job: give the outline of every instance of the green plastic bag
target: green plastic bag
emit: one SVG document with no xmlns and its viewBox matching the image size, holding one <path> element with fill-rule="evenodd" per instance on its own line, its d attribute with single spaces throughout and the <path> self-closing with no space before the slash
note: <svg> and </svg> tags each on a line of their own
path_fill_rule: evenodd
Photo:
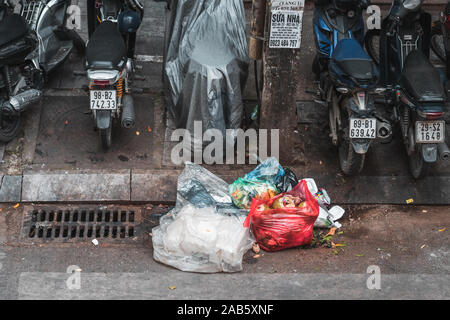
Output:
<svg viewBox="0 0 450 320">
<path fill-rule="evenodd" d="M 273 197 L 279 193 L 279 191 L 274 184 L 265 181 L 255 180 L 249 180 L 245 178 L 239 178 L 229 186 L 229 193 L 233 201 L 234 205 L 240 208 L 244 209 L 250 209 L 251 203 L 253 198 L 264 200 L 268 200 Z"/>
</svg>

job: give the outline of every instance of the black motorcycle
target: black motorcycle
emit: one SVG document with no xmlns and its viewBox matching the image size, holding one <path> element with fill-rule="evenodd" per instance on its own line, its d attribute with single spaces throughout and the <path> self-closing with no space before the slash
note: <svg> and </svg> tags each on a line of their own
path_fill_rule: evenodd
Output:
<svg viewBox="0 0 450 320">
<path fill-rule="evenodd" d="M 86 66 L 89 83 L 90 106 L 99 135 L 101 145 L 104 150 L 111 148 L 113 120 L 119 120 L 123 128 L 129 129 L 135 126 L 135 116 L 131 85 L 135 71 L 135 53 L 136 33 L 142 21 L 144 12 L 142 4 L 137 0 L 88 0 L 88 18 L 89 40 L 86 51 Z"/>
<path fill-rule="evenodd" d="M 432 25 L 431 44 L 431 48 L 438 58 L 439 57 L 446 65 L 447 79 L 450 79 L 450 0 L 446 5 L 444 11 L 441 12 L 439 16 L 439 20 L 434 21 Z"/>
<path fill-rule="evenodd" d="M 14 7 L 9 1 L 3 0 L 0 4 L 0 141 L 7 142 L 11 140 L 19 133 L 21 113 L 41 100 L 44 85 L 49 73 L 56 69 L 60 64 L 64 62 L 74 46 L 82 54 L 85 49 L 85 44 L 75 30 L 66 28 L 67 10 L 70 0 L 35 1 L 20 1 L 18 10 L 20 14 L 13 13 Z"/>
<path fill-rule="evenodd" d="M 412 176 L 417 179 L 426 176 L 430 163 L 436 162 L 439 158 L 444 160 L 449 158 L 450 152 L 445 140 L 445 122 L 443 118 L 446 109 L 447 97 L 440 74 L 429 61 L 431 25 L 431 16 L 421 9 L 422 0 L 394 0 L 388 16 L 383 20 L 381 30 L 379 34 L 379 52 L 374 51 L 374 46 L 368 45 L 368 53 L 377 60 L 379 56 L 381 83 L 387 87 L 387 103 L 393 106 L 393 116 L 400 127 L 402 136 L 409 159 L 409 165 Z M 366 33 L 366 44 L 371 44 L 375 42 L 372 37 L 376 36 L 376 32 Z"/>
<path fill-rule="evenodd" d="M 381 93 L 385 88 L 377 88 L 378 76 L 377 67 L 363 49 L 364 39 L 364 23 L 362 14 L 369 4 L 369 1 L 349 0 L 315 0 L 315 6 L 313 26 L 317 52 L 313 65 L 313 71 L 320 80 L 319 89 L 320 100 L 315 100 L 320 104 L 328 107 L 332 143 L 338 147 L 339 160 L 341 169 L 347 175 L 357 174 L 362 170 L 368 149 L 375 139 L 388 140 L 391 134 L 391 124 L 377 112 L 374 101 L 373 96 Z"/>
</svg>

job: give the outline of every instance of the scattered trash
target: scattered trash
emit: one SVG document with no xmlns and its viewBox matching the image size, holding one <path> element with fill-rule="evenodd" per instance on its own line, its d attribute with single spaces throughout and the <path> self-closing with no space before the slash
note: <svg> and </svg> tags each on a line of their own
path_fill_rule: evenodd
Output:
<svg viewBox="0 0 450 320">
<path fill-rule="evenodd" d="M 340 219 L 343 215 L 345 212 L 345 210 L 338 206 L 335 206 L 328 210 L 322 206 L 319 206 L 319 215 L 315 223 L 314 222 L 314 227 L 325 228 L 340 228 L 342 225 L 338 222 L 336 220 Z"/>
<path fill-rule="evenodd" d="M 438 230 L 438 232 L 442 232 L 446 230 L 445 226 L 444 228 Z"/>
<path fill-rule="evenodd" d="M 422 210 L 422 213 L 427 213 L 429 211 L 426 210 Z"/>
<path fill-rule="evenodd" d="M 147 129 L 147 133 L 148 131 L 149 133 L 153 131 L 152 130 L 150 126 L 151 125 L 148 125 Z"/>
<path fill-rule="evenodd" d="M 233 206 L 232 201 L 228 193 L 228 184 L 224 181 L 199 165 L 187 162 L 185 168 L 178 178 L 177 199 L 175 208 L 160 219 L 160 225 L 152 229 L 152 239 L 154 250 L 154 259 L 184 271 L 209 273 L 216 272 L 236 272 L 242 270 L 242 260 L 244 253 L 250 249 L 255 241 L 251 236 L 248 229 L 242 226 L 248 212 Z"/>
<path fill-rule="evenodd" d="M 355 254 L 355 256 L 359 257 L 363 257 L 365 255 L 363 254 Z"/>
<path fill-rule="evenodd" d="M 253 234 L 261 248 L 267 251 L 275 251 L 312 243 L 313 234 L 313 225 L 319 213 L 318 203 L 308 189 L 306 181 L 302 180 L 289 192 L 280 194 L 268 200 L 253 199 L 250 212 L 243 226 L 252 228 Z"/>
<path fill-rule="evenodd" d="M 334 227 L 330 229 L 330 231 L 325 235 L 328 236 L 334 236 L 337 229 L 338 228 Z"/>
<path fill-rule="evenodd" d="M 69 123 L 69 121 L 67 120 L 65 120 L 65 125 L 68 125 Z"/>
<path fill-rule="evenodd" d="M 421 246 L 421 249 L 424 249 L 426 246 L 426 244 L 425 244 Z"/>
<path fill-rule="evenodd" d="M 302 179 L 307 182 L 308 189 L 315 197 L 319 205 L 319 215 L 315 223 L 314 222 L 314 227 L 323 228 L 340 228 L 342 225 L 337 221 L 345 214 L 345 210 L 339 206 L 334 206 L 330 208 L 331 200 L 326 190 L 322 188 L 318 188 L 314 179 L 310 178 Z"/>
<path fill-rule="evenodd" d="M 154 235 L 150 232 L 148 235 L 151 237 Z"/>
<path fill-rule="evenodd" d="M 136 135 L 139 136 L 140 134 L 140 132 L 138 131 L 136 131 Z"/>
<path fill-rule="evenodd" d="M 95 246 L 99 245 L 99 243 L 97 239 L 93 239 L 92 242 Z"/>
<path fill-rule="evenodd" d="M 176 288 L 176 286 L 169 286 L 170 291 L 171 290 L 175 290 Z"/>
<path fill-rule="evenodd" d="M 306 181 L 308 188 L 311 194 L 316 194 L 320 191 L 319 190 L 314 179 L 310 178 L 305 178 L 304 181 Z"/>
<path fill-rule="evenodd" d="M 13 208 L 16 209 L 21 205 L 18 203 L 14 205 Z"/>
<path fill-rule="evenodd" d="M 410 204 L 414 202 L 414 199 L 410 198 L 412 199 L 407 199 L 406 202 L 408 204 Z"/>
</svg>

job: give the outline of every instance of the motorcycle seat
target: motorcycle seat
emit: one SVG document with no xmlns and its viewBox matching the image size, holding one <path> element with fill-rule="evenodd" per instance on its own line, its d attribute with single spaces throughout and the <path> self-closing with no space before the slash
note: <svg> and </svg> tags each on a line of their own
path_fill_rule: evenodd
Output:
<svg viewBox="0 0 450 320">
<path fill-rule="evenodd" d="M 104 21 L 95 30 L 91 38 L 88 43 L 86 50 L 87 69 L 120 69 L 124 67 L 126 60 L 127 51 L 125 43 L 116 23 L 109 21 Z"/>
<path fill-rule="evenodd" d="M 376 67 L 372 60 L 366 53 L 357 40 L 353 39 L 341 39 L 335 47 L 331 62 L 332 66 L 334 69 L 338 68 L 345 75 L 356 80 L 360 80 L 367 81 L 373 79 L 376 75 L 375 71 Z"/>
<path fill-rule="evenodd" d="M 23 17 L 17 14 L 11 14 L 5 16 L 0 22 L 0 47 L 1 47 L 25 36 L 29 33 L 28 25 L 27 24 Z"/>
<path fill-rule="evenodd" d="M 407 90 L 413 98 L 420 102 L 430 102 L 434 101 L 438 102 L 446 100 L 446 96 L 439 72 L 428 60 L 421 51 L 415 50 L 408 55 L 405 61 L 400 80 L 400 85 Z"/>
</svg>

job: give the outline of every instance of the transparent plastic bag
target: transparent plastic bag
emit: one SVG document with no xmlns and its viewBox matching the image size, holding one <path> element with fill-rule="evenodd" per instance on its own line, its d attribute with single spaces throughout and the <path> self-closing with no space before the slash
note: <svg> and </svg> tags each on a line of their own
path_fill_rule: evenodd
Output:
<svg viewBox="0 0 450 320">
<path fill-rule="evenodd" d="M 242 258 L 244 253 L 251 248 L 253 241 L 248 229 L 242 226 L 248 212 L 234 207 L 228 194 L 228 184 L 224 181 L 201 166 L 186 161 L 185 168 L 178 178 L 176 207 L 167 214 L 161 217 L 159 226 L 152 229 L 152 237 L 154 252 L 154 259 L 184 271 L 212 273 L 213 272 L 236 272 L 242 270 Z"/>
<path fill-rule="evenodd" d="M 258 165 L 255 169 L 245 175 L 244 178 L 247 180 L 254 180 L 265 181 L 275 185 L 285 174 L 284 170 L 275 157 L 270 157 L 265 160 Z"/>
<path fill-rule="evenodd" d="M 187 161 L 184 169 L 178 178 L 177 185 L 177 195 L 176 206 L 171 212 L 171 214 L 176 215 L 186 204 L 191 204 L 198 208 L 205 207 L 215 207 L 219 206 L 226 207 L 232 207 L 232 201 L 228 193 L 228 185 L 225 181 L 201 166 Z"/>
<path fill-rule="evenodd" d="M 242 270 L 242 263 L 243 255 L 251 248 L 254 241 L 250 235 L 249 230 L 242 225 L 247 215 L 238 214 L 232 215 L 218 213 L 214 207 L 197 208 L 190 204 L 183 207 L 176 216 L 162 218 L 159 226 L 153 229 L 153 235 L 154 259 L 158 261 L 184 271 L 205 273 L 224 272 L 237 272 Z"/>
</svg>

